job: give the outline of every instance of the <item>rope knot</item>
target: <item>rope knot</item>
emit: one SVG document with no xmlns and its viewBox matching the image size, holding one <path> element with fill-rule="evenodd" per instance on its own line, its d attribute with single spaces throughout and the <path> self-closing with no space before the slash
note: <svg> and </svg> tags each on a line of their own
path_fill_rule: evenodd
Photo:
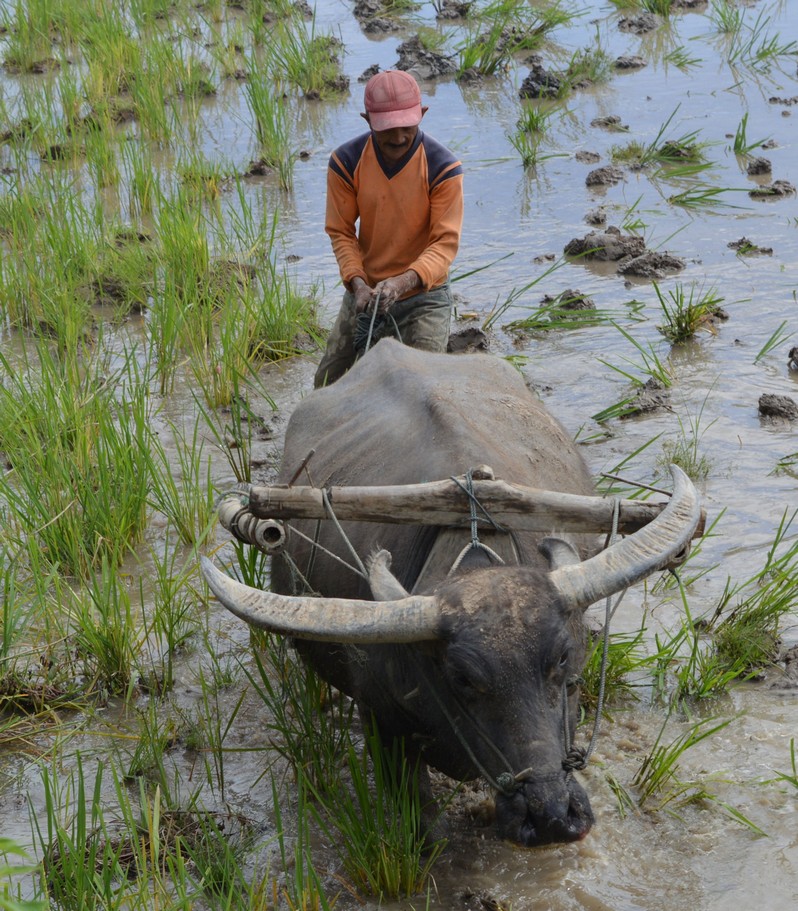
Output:
<svg viewBox="0 0 798 911">
<path fill-rule="evenodd" d="M 583 749 L 572 746 L 568 751 L 566 756 L 562 763 L 563 769 L 568 773 L 578 770 L 583 770 L 587 764 L 587 751 Z"/>
</svg>

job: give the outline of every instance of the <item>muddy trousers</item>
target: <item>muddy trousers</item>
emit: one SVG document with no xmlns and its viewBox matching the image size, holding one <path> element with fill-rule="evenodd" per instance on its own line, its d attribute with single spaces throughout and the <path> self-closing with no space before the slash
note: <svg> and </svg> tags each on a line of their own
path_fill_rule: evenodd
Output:
<svg viewBox="0 0 798 911">
<path fill-rule="evenodd" d="M 391 336 L 396 337 L 409 346 L 435 352 L 446 352 L 452 308 L 452 297 L 449 285 L 445 284 L 429 291 L 421 292 L 394 304 L 384 325 L 381 337 Z M 314 388 L 333 383 L 351 368 L 360 355 L 355 346 L 357 316 L 353 293 L 346 291 L 340 311 L 328 337 L 325 353 L 322 357 L 314 377 Z"/>
</svg>

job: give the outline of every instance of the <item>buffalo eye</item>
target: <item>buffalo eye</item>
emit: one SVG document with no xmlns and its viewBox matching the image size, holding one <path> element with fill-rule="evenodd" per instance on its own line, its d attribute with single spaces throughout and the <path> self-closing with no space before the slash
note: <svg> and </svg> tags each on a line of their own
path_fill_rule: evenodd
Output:
<svg viewBox="0 0 798 911">
<path fill-rule="evenodd" d="M 562 653 L 559 660 L 558 664 L 558 668 L 563 669 L 567 666 L 570 655 L 569 649 L 565 648 Z"/>
</svg>

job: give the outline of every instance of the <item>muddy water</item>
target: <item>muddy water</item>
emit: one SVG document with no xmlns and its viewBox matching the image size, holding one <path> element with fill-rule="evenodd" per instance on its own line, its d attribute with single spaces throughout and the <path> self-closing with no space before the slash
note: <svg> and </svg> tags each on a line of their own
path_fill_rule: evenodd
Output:
<svg viewBox="0 0 798 911">
<path fill-rule="evenodd" d="M 730 318 L 672 353 L 656 327 L 663 319 L 650 281 L 626 280 L 605 264 L 567 263 L 518 298 L 497 322 L 491 343 L 496 352 L 521 356 L 523 372 L 549 406 L 584 443 L 594 473 L 611 470 L 657 437 L 622 467 L 624 476 L 655 484 L 662 479 L 663 444 L 691 435 L 712 465 L 702 491 L 710 522 L 724 512 L 696 564 L 709 570 L 688 592 L 693 615 L 711 611 L 729 576 L 739 582 L 760 568 L 785 510 L 798 508 L 795 473 L 774 474 L 778 460 L 798 450 L 795 423 L 763 420 L 756 407 L 763 392 L 798 398 L 798 374 L 787 369 L 787 352 L 798 340 L 798 200 L 752 201 L 747 192 L 756 184 L 729 145 L 746 113 L 748 139 L 775 140 L 775 147 L 756 151 L 772 161 L 772 177 L 798 184 L 798 112 L 795 56 L 782 56 L 768 70 L 729 66 L 706 6 L 676 15 L 654 32 L 640 36 L 621 31 L 609 4 L 572 3 L 580 17 L 558 31 L 543 55 L 547 68 L 562 68 L 573 51 L 600 43 L 610 56 L 640 54 L 648 63 L 641 70 L 614 73 L 606 83 L 577 91 L 556 105 L 537 168 L 524 170 L 507 138 L 520 112 L 518 89 L 529 68 L 518 61 L 499 77 L 462 85 L 451 79 L 421 82 L 430 108 L 423 127 L 460 154 L 466 169 L 466 217 L 456 277 L 495 263 L 457 282 L 458 312 L 483 318 L 559 258 L 568 240 L 588 234 L 587 212 L 601 208 L 609 225 L 637 219 L 648 247 L 683 257 L 685 269 L 660 283 L 661 289 L 715 290 Z M 614 722 L 604 726 L 593 763 L 583 775 L 598 819 L 594 832 L 581 844 L 531 851 L 497 842 L 481 823 L 479 794 L 457 801 L 451 813 L 452 843 L 436 871 L 429 907 L 613 911 L 647 909 L 710 911 L 751 906 L 767 911 L 790 907 L 798 893 L 798 790 L 762 783 L 789 768 L 789 743 L 798 731 L 798 690 L 761 684 L 741 685 L 726 699 L 698 710 L 733 720 L 728 727 L 685 755 L 680 774 L 684 779 L 714 777 L 711 790 L 767 833 L 758 836 L 709 803 L 685 808 L 678 819 L 665 813 L 621 813 L 608 782 L 609 773 L 627 788 L 664 721 L 664 709 L 650 707 L 644 690 L 638 704 L 614 710 Z M 397 44 L 414 29 L 374 38 L 363 34 L 346 3 L 319 0 L 316 30 L 334 29 L 346 45 L 345 70 L 352 80 L 351 94 L 335 102 L 298 104 L 296 142 L 312 155 L 296 164 L 294 193 L 286 195 L 264 180 L 248 184 L 253 204 L 280 209 L 286 255 L 301 256 L 296 275 L 302 283 L 321 282 L 324 309 L 331 320 L 340 296 L 335 264 L 322 228 L 325 167 L 330 148 L 362 129 L 359 75 L 370 64 L 395 65 Z M 600 310 L 611 310 L 639 344 L 672 361 L 671 409 L 600 427 L 591 416 L 629 394 L 629 384 L 610 364 L 640 376 L 641 353 L 611 325 L 512 337 L 500 328 L 568 287 L 589 295 Z M 610 147 L 635 139 L 649 144 L 671 117 L 665 140 L 696 132 L 714 166 L 695 181 L 625 169 L 622 181 L 600 190 L 585 186 L 590 169 L 610 163 Z M 240 92 L 230 84 L 203 111 L 200 140 L 208 155 L 222 155 L 243 170 L 254 153 L 253 133 Z M 2 832 L 27 838 L 26 794 L 41 807 L 36 771 L 17 755 L 1 765 Z M 654 594 L 643 588 L 626 596 L 613 628 L 635 630 L 646 610 L 649 634 L 677 626 L 682 606 L 673 590 Z M 228 759 L 228 799 L 257 819 L 269 817 L 260 755 Z M 280 407 L 274 422 L 277 439 L 294 402 L 310 387 L 312 363 L 297 361 L 266 372 L 267 388 Z M 780 44 L 798 39 L 798 20 L 787 3 L 742 7 L 750 24 L 760 12 Z M 263 720 L 255 703 L 232 730 L 229 746 L 263 745 Z M 694 183 L 724 190 L 715 205 L 685 208 L 668 201 Z M 189 706 L 198 696 L 193 659 L 180 669 L 179 697 Z M 246 636 L 220 613 L 212 618 L 233 652 L 246 646 Z M 685 73 L 663 57 L 679 46 L 701 61 Z M 739 256 L 727 245 L 744 237 L 773 253 Z M 595 118 L 618 114 L 629 132 L 617 133 L 589 125 Z M 784 322 L 785 339 L 758 360 L 760 350 Z M 785 623 L 785 643 L 798 643 L 794 616 Z M 342 896 L 337 907 L 377 907 Z M 640 322 L 629 319 L 631 301 L 641 301 Z M 169 408 L 174 415 L 191 406 L 178 396 Z M 576 152 L 597 152 L 598 162 L 585 165 Z M 125 720 L 108 709 L 109 725 L 118 730 Z M 266 443 L 256 457 L 274 457 L 275 443 Z M 427 24 L 435 24 L 431 6 L 417 14 Z M 684 729 L 673 719 L 668 740 Z M 225 466 L 219 465 L 215 480 L 225 482 Z"/>
</svg>

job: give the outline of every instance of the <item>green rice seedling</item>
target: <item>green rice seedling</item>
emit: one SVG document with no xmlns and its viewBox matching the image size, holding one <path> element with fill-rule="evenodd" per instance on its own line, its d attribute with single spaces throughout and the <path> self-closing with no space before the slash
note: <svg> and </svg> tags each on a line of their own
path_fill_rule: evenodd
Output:
<svg viewBox="0 0 798 911">
<path fill-rule="evenodd" d="M 161 695 L 171 689 L 174 683 L 174 658 L 180 650 L 185 648 L 192 637 L 199 632 L 201 626 L 197 611 L 197 598 L 189 586 L 189 580 L 195 569 L 192 560 L 181 566 L 178 548 L 170 548 L 169 539 L 162 555 L 153 553 L 146 577 L 152 591 L 145 592 L 143 578 L 139 584 L 140 604 L 152 603 L 151 616 L 145 618 L 145 632 L 151 646 L 161 657 L 145 665 L 143 653 L 138 666 L 140 683 L 147 689 Z"/>
<path fill-rule="evenodd" d="M 662 454 L 658 462 L 665 468 L 671 464 L 675 464 L 682 468 L 694 482 L 706 480 L 712 468 L 713 463 L 711 458 L 702 452 L 701 439 L 706 431 L 715 423 L 716 418 L 703 428 L 701 424 L 702 416 L 708 399 L 708 394 L 695 417 L 685 419 L 677 413 L 679 432 L 677 439 L 664 441 Z"/>
<path fill-rule="evenodd" d="M 435 863 L 445 847 L 445 841 L 430 839 L 424 820 L 431 808 L 423 806 L 416 780 L 417 770 L 410 764 L 398 742 L 394 741 L 390 748 L 382 743 L 375 729 L 367 731 L 366 743 L 360 751 L 351 745 L 348 752 L 348 769 L 351 776 L 351 789 L 342 783 L 334 792 L 318 792 L 310 788 L 319 805 L 312 808 L 316 819 L 336 847 L 344 868 L 357 887 L 383 899 L 396 899 L 417 894 L 424 889 Z"/>
<path fill-rule="evenodd" d="M 749 25 L 743 16 L 738 27 L 728 33 L 728 44 L 726 58 L 729 64 L 747 66 L 757 71 L 768 72 L 774 63 L 778 62 L 780 58 L 795 55 L 798 44 L 795 40 L 784 42 L 777 36 L 767 31 L 772 19 L 765 9 L 758 12 L 753 24 Z"/>
<path fill-rule="evenodd" d="M 679 283 L 665 295 L 657 282 L 653 282 L 653 287 L 665 320 L 663 324 L 657 327 L 658 331 L 674 345 L 694 337 L 699 330 L 706 330 L 715 335 L 714 321 L 725 298 L 719 296 L 713 288 L 699 292 L 694 282 L 687 294 L 683 285 Z"/>
<path fill-rule="evenodd" d="M 309 823 L 311 812 L 307 785 L 300 779 L 297 795 L 297 831 L 291 853 L 286 845 L 285 828 L 282 816 L 281 801 L 274 776 L 271 776 L 272 802 L 275 817 L 276 837 L 284 879 L 279 886 L 276 879 L 271 878 L 271 896 L 266 892 L 265 899 L 271 898 L 271 907 L 280 907 L 283 901 L 288 911 L 332 911 L 337 899 L 328 899 L 312 860 L 312 835 Z M 259 886 L 261 891 L 269 887 L 264 880 Z"/>
<path fill-rule="evenodd" d="M 629 698 L 637 699 L 634 691 L 635 685 L 630 676 L 647 664 L 648 660 L 642 648 L 645 630 L 642 628 L 633 633 L 611 633 L 607 653 L 607 658 L 603 682 L 605 698 L 605 708 L 612 703 L 617 703 Z M 597 704 L 602 681 L 602 668 L 603 638 L 600 634 L 593 642 L 581 675 L 580 694 L 582 704 L 593 709 Z"/>
<path fill-rule="evenodd" d="M 252 911 L 248 900 L 250 891 L 246 881 L 244 866 L 244 857 L 253 840 L 252 831 L 238 824 L 236 833 L 229 833 L 231 817 L 226 815 L 217 821 L 213 813 L 197 813 L 195 819 L 195 824 L 187 835 L 179 836 L 180 851 L 191 864 L 192 874 L 205 896 L 216 906 L 231 910 Z M 239 824 L 244 817 L 237 816 L 234 821 Z"/>
<path fill-rule="evenodd" d="M 791 785 L 793 788 L 798 789 L 798 760 L 796 756 L 796 743 L 794 738 L 790 740 L 790 756 L 791 772 L 776 772 L 777 777 L 773 781 Z"/>
<path fill-rule="evenodd" d="M 62 908 L 79 908 L 85 911 L 111 911 L 125 906 L 125 895 L 121 885 L 127 877 L 120 858 L 121 844 L 109 836 L 102 799 L 103 763 L 98 763 L 92 786 L 81 757 L 78 753 L 76 767 L 65 782 L 60 782 L 57 766 L 40 768 L 45 804 L 43 821 L 31 808 L 32 833 L 37 852 L 42 858 L 42 893 L 52 905 Z"/>
<path fill-rule="evenodd" d="M 232 708 L 221 697 L 224 685 L 233 681 L 225 679 L 222 675 L 225 671 L 220 665 L 212 649 L 211 654 L 215 664 L 210 679 L 206 674 L 203 668 L 199 669 L 200 698 L 197 721 L 203 733 L 206 747 L 203 753 L 207 785 L 225 801 L 226 787 L 225 755 L 226 751 L 225 741 L 247 695 L 245 688 Z"/>
<path fill-rule="evenodd" d="M 168 113 L 168 103 L 170 98 L 174 96 L 176 89 L 170 78 L 173 71 L 173 50 L 167 39 L 152 39 L 148 40 L 146 57 L 142 61 L 142 66 L 129 86 L 133 114 L 144 138 L 156 142 L 168 143 L 172 136 L 172 125 Z"/>
<path fill-rule="evenodd" d="M 6 28 L 2 60 L 4 67 L 10 72 L 21 72 L 28 73 L 44 71 L 57 65 L 54 55 L 53 38 L 51 28 L 52 4 L 45 2 L 24 2 L 16 0 L 13 15 L 9 7 L 4 6 L 4 24 Z"/>
<path fill-rule="evenodd" d="M 740 156 L 749 156 L 753 150 L 762 145 L 765 140 L 760 139 L 750 143 L 747 135 L 748 111 L 742 117 L 736 129 L 732 147 L 735 155 Z"/>
<path fill-rule="evenodd" d="M 303 781 L 320 795 L 335 789 L 351 745 L 350 729 L 353 713 L 353 703 L 331 687 L 288 650 L 284 640 L 268 635 L 261 653 L 255 652 L 256 673 L 244 669 L 248 679 L 268 710 L 271 749 L 288 761 L 298 781 Z"/>
<path fill-rule="evenodd" d="M 331 34 L 316 34 L 315 15 L 308 28 L 305 23 L 294 19 L 278 21 L 273 32 L 273 39 L 268 60 L 268 66 L 273 75 L 273 81 L 284 80 L 300 89 L 307 98 L 318 99 L 341 93 L 348 89 L 349 81 L 343 74 L 341 63 L 343 48 L 341 41 Z"/>
<path fill-rule="evenodd" d="M 512 50 L 506 39 L 506 30 L 512 26 L 512 14 L 508 13 L 489 22 L 487 30 L 481 31 L 478 23 L 476 28 L 471 26 L 467 27 L 467 37 L 455 48 L 458 58 L 457 76 L 461 79 L 466 73 L 481 76 L 492 76 L 506 69 L 511 56 Z"/>
<path fill-rule="evenodd" d="M 567 263 L 566 258 L 560 258 L 549 266 L 540 274 L 519 288 L 513 288 L 503 301 L 496 301 L 482 325 L 483 330 L 487 332 L 514 306 L 521 297 Z"/>
<path fill-rule="evenodd" d="M 625 163 L 639 167 L 647 167 L 653 164 L 672 166 L 690 164 L 699 164 L 703 161 L 705 148 L 707 143 L 699 141 L 700 130 L 689 131 L 673 139 L 665 138 L 679 109 L 679 104 L 660 126 L 654 138 L 647 144 L 635 140 L 624 146 L 615 146 L 609 151 L 613 161 Z"/>
<path fill-rule="evenodd" d="M 259 420 L 250 407 L 243 375 L 235 374 L 232 378 L 232 392 L 229 405 L 229 412 L 220 414 L 196 398 L 197 405 L 204 419 L 206 428 L 214 438 L 217 447 L 227 461 L 238 483 L 250 483 L 252 476 L 251 453 L 256 424 Z"/>
<path fill-rule="evenodd" d="M 84 139 L 83 146 L 87 164 L 95 185 L 98 191 L 109 188 L 116 189 L 120 182 L 120 171 L 116 148 L 109 140 L 110 128 L 110 123 L 106 122 L 105 126 L 87 132 Z"/>
<path fill-rule="evenodd" d="M 31 618 L 31 604 L 26 585 L 20 579 L 19 555 L 14 553 L 4 545 L 0 550 L 0 602 L 4 606 L 0 618 L 0 679 L 2 679 L 11 667 L 11 659 L 15 649 L 26 630 Z"/>
<path fill-rule="evenodd" d="M 27 861 L 29 855 L 16 841 L 0 835 L 0 911 L 46 911 L 46 902 L 39 900 L 12 896 L 12 884 L 14 879 L 26 874 L 36 873 L 39 869 L 38 865 L 26 863 L 9 863 L 9 854 Z"/>
<path fill-rule="evenodd" d="M 788 328 L 788 321 L 783 321 L 777 328 L 760 349 L 755 358 L 754 363 L 758 363 L 772 351 L 780 346 L 791 338 L 791 333 Z"/>
<path fill-rule="evenodd" d="M 795 516 L 785 513 L 782 517 L 764 566 L 750 578 L 741 583 L 734 584 L 729 580 L 708 625 L 713 634 L 714 646 L 719 655 L 730 665 L 741 663 L 747 672 L 756 672 L 772 664 L 776 659 L 780 643 L 780 627 L 782 619 L 798 606 L 798 596 L 794 584 L 795 573 L 798 566 L 798 544 L 793 543 L 779 556 L 777 552 L 784 543 Z"/>
<path fill-rule="evenodd" d="M 140 219 L 152 213 L 156 202 L 163 195 L 158 174 L 155 168 L 149 144 L 129 142 L 121 146 L 121 159 L 128 195 L 129 205 L 132 215 Z"/>
<path fill-rule="evenodd" d="M 158 787 L 168 806 L 172 806 L 175 802 L 171 784 L 173 777 L 171 770 L 167 770 L 165 758 L 168 750 L 177 743 L 178 727 L 175 719 L 169 711 L 165 711 L 165 704 L 156 699 L 149 699 L 143 708 L 135 708 L 132 718 L 136 725 L 129 740 L 132 748 L 120 757 L 120 766 L 123 770 L 123 780 L 128 783 L 140 778 L 142 782 L 142 791 L 144 781 L 154 784 Z"/>
<path fill-rule="evenodd" d="M 144 46 L 136 37 L 125 18 L 122 8 L 116 5 L 103 3 L 81 21 L 76 38 L 86 60 L 87 73 L 84 85 L 87 100 L 95 114 L 112 114 L 119 96 L 129 91 L 141 72 L 143 64 Z"/>
<path fill-rule="evenodd" d="M 274 84 L 270 71 L 259 65 L 253 57 L 249 62 L 249 78 L 244 85 L 244 97 L 255 122 L 255 129 L 259 146 L 259 156 L 265 167 L 276 171 L 281 188 L 289 191 L 293 185 L 293 169 L 296 157 L 291 147 L 291 131 L 288 110 L 288 101 L 279 84 Z"/>
<path fill-rule="evenodd" d="M 706 790 L 706 782 L 681 780 L 679 776 L 679 762 L 688 750 L 729 725 L 732 719 L 728 719 L 718 722 L 714 719 L 706 719 L 693 724 L 669 744 L 663 744 L 662 740 L 670 715 L 663 723 L 652 750 L 647 754 L 633 780 L 633 784 L 637 790 L 638 805 L 643 809 L 657 811 L 665 809 L 672 812 L 695 802 L 716 799 Z"/>
<path fill-rule="evenodd" d="M 683 45 L 679 45 L 668 52 L 663 56 L 663 60 L 674 65 L 684 72 L 688 72 L 692 68 L 699 66 L 702 62 L 701 58 L 694 55 Z"/>
<path fill-rule="evenodd" d="M 150 427 L 147 390 L 130 375 L 130 359 L 113 373 L 100 356 L 59 362 L 46 344 L 37 346 L 36 363 L 12 364 L 0 353 L 0 367 L 7 381 L 0 386 L 0 446 L 6 453 L 13 470 L 0 479 L 7 504 L 12 532 L 23 542 L 37 538 L 50 563 L 64 573 L 86 578 L 107 558 L 115 566 L 141 538 L 145 526 L 149 478 L 146 466 L 152 431 Z"/>
<path fill-rule="evenodd" d="M 598 38 L 595 46 L 581 49 L 574 52 L 563 75 L 564 91 L 566 92 L 585 85 L 593 85 L 608 81 L 612 71 L 612 62 L 610 56 L 598 43 Z"/>
<path fill-rule="evenodd" d="M 714 187 L 706 185 L 701 185 L 670 196 L 667 201 L 672 205 L 679 206 L 689 209 L 721 208 L 734 208 L 733 204 L 727 202 L 721 199 L 722 195 L 729 192 L 734 192 L 733 188 L 723 187 Z"/>
<path fill-rule="evenodd" d="M 673 0 L 641 0 L 641 8 L 648 12 L 656 14 L 666 18 L 670 15 L 673 4 Z"/>
<path fill-rule="evenodd" d="M 98 571 L 91 569 L 86 588 L 75 594 L 69 607 L 74 634 L 76 652 L 83 665 L 87 691 L 97 691 L 105 698 L 118 695 L 129 696 L 135 683 L 134 670 L 141 645 L 136 622 L 133 617 L 129 589 L 105 557 Z"/>
<path fill-rule="evenodd" d="M 638 411 L 635 401 L 637 393 L 645 387 L 653 385 L 655 389 L 666 390 L 673 384 L 673 368 L 668 360 L 662 361 L 657 353 L 651 345 L 644 345 L 636 340 L 631 334 L 618 323 L 614 323 L 615 328 L 634 346 L 642 359 L 642 365 L 624 357 L 624 362 L 634 368 L 633 372 L 599 358 L 599 362 L 626 378 L 632 385 L 635 394 L 593 415 L 592 419 L 599 423 L 633 414 Z M 642 378 L 638 374 L 643 374 L 647 379 Z"/>
<path fill-rule="evenodd" d="M 734 35 L 741 30 L 745 11 L 730 0 L 712 0 L 711 7 L 709 13 L 710 20 L 718 33 L 724 35 Z"/>
<path fill-rule="evenodd" d="M 176 176 L 189 192 L 193 193 L 196 199 L 212 202 L 219 198 L 231 177 L 231 169 L 228 163 L 218 159 L 210 160 L 200 151 L 187 150 L 184 157 L 179 160 L 175 167 Z"/>
<path fill-rule="evenodd" d="M 211 476 L 212 460 L 206 452 L 200 420 L 196 420 L 190 432 L 169 421 L 167 428 L 171 437 L 172 446 L 167 450 L 162 441 L 166 434 L 162 432 L 153 442 L 153 448 L 150 453 L 151 505 L 165 516 L 183 544 L 200 546 L 208 540 L 215 522 L 215 511 Z"/>
</svg>

